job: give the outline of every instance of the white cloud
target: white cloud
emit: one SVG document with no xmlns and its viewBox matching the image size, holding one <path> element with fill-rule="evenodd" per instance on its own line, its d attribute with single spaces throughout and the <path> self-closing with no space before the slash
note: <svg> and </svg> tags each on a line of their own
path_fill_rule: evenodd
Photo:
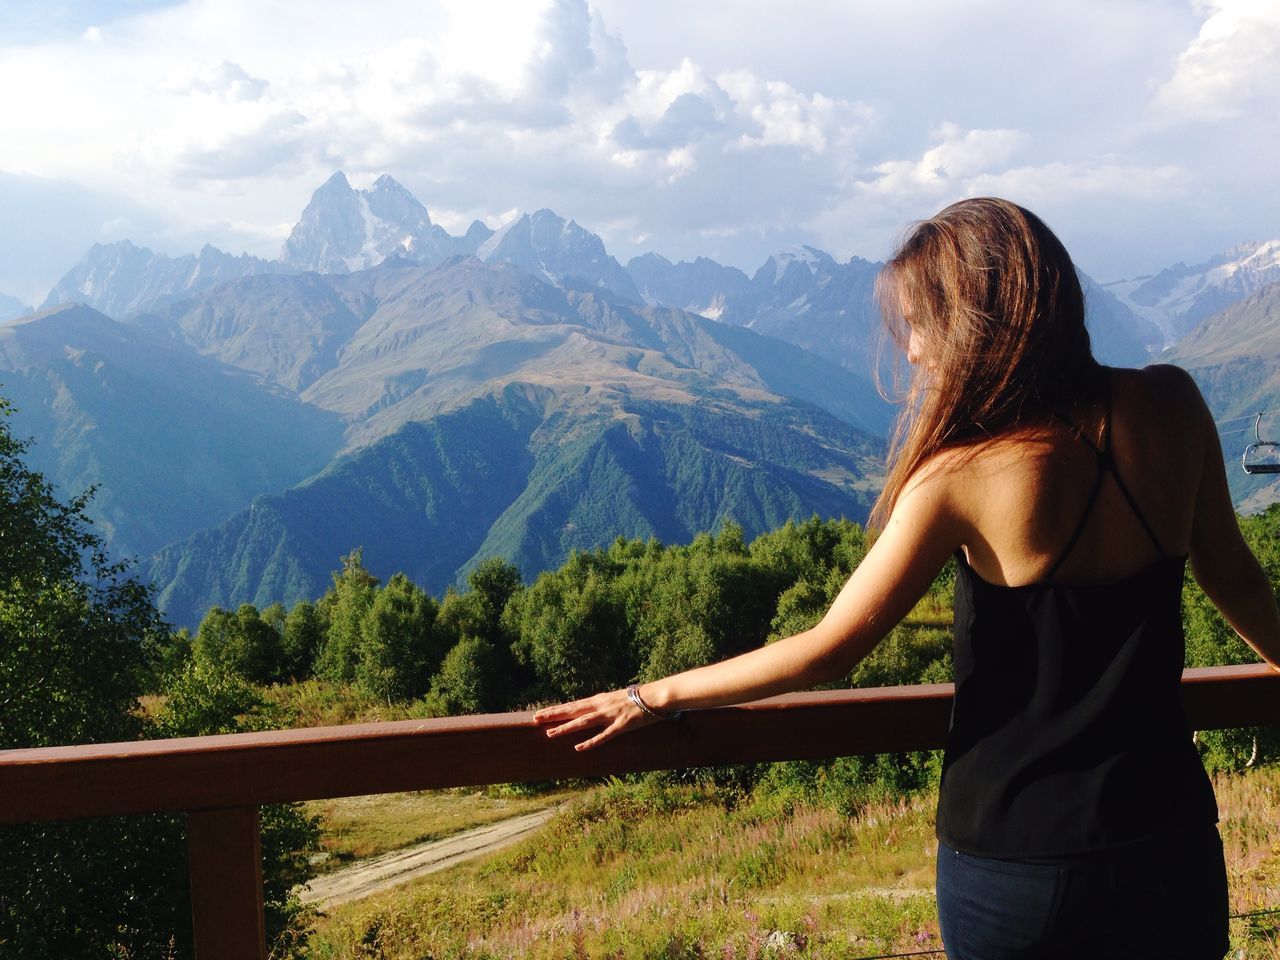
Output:
<svg viewBox="0 0 1280 960">
<path fill-rule="evenodd" d="M 934 134 L 940 142 L 926 150 L 918 160 L 892 160 L 883 162 L 873 167 L 876 177 L 859 183 L 858 188 L 866 192 L 903 197 L 929 197 L 956 191 L 967 179 L 1003 165 L 1028 139 L 1025 133 L 1009 129 L 972 130 L 962 131 L 955 123 L 944 123 Z"/>
<path fill-rule="evenodd" d="M 915 159 L 888 160 L 874 165 L 869 178 L 858 180 L 837 201 L 811 217 L 807 224 L 828 248 L 838 253 L 882 257 L 888 254 L 893 240 L 907 223 L 928 216 L 954 201 L 973 196 L 1000 196 L 1030 208 L 1045 217 L 1053 226 L 1066 225 L 1071 233 L 1092 235 L 1119 211 L 1127 210 L 1126 221 L 1134 211 L 1172 206 L 1192 193 L 1196 183 L 1189 170 L 1176 164 L 1147 164 L 1116 158 L 1013 164 L 1015 159 L 1035 152 L 1036 142 L 1025 132 L 1013 130 L 963 130 L 953 123 L 943 123 L 935 132 L 936 142 Z M 1121 234 L 1108 243 L 1111 251 L 1123 248 L 1128 240 Z M 1107 267 L 1106 277 L 1117 275 L 1116 267 Z"/>
<path fill-rule="evenodd" d="M 171 75 L 166 85 L 172 94 L 180 96 L 184 94 L 213 94 L 231 102 L 258 100 L 267 88 L 268 81 L 252 77 L 239 65 L 226 60 L 217 62 L 206 62 Z"/>
<path fill-rule="evenodd" d="M 966 193 L 971 196 L 986 195 L 1006 196 L 1028 206 L 1066 208 L 1093 197 L 1104 197 L 1116 203 L 1131 201 L 1172 201 L 1188 193 L 1193 183 L 1188 170 L 1175 164 L 1152 166 L 1119 162 L 1076 164 L 1055 162 L 1046 164 L 1013 168 L 997 173 L 985 173 L 968 179 L 965 183 Z"/>
<path fill-rule="evenodd" d="M 948 200 L 982 191 L 1077 204 L 1104 226 L 1124 204 L 1143 211 L 1160 196 L 1182 211 L 1181 235 L 1208 246 L 1224 235 L 1273 235 L 1280 204 L 1247 190 L 1240 157 L 1267 171 L 1280 161 L 1274 130 L 1273 4 L 1217 3 L 1194 18 L 1187 6 L 1144 0 L 1088 0 L 1050 6 L 995 0 L 972 6 L 925 0 L 909 9 L 887 0 L 848 5 L 803 0 L 745 15 L 727 0 L 626 5 L 619 0 L 384 0 L 372 16 L 352 16 L 348 0 L 312 0 L 303 19 L 294 5 L 247 0 L 186 0 L 39 44 L 0 44 L 0 85 L 24 95 L 0 98 L 0 128 L 9 131 L 0 169 L 65 178 L 120 199 L 120 215 L 147 232 L 131 238 L 176 253 L 202 241 L 274 256 L 281 226 L 295 219 L 315 187 L 339 167 L 360 183 L 386 171 L 407 185 L 455 233 L 477 218 L 496 226 L 510 210 L 548 206 L 602 233 L 621 260 L 648 247 L 673 257 L 712 256 L 750 269 L 783 244 L 811 242 L 841 254 L 881 255 L 894 232 Z M 1148 121 L 1156 79 L 1178 69 L 1156 96 L 1189 122 L 1154 130 Z M 1129 242 L 1159 267 L 1168 223 L 1142 243 Z M 1203 137 L 1198 119 L 1227 108 L 1242 115 Z M 54 278 L 70 264 L 50 264 Z"/>
<path fill-rule="evenodd" d="M 1269 101 L 1273 108 L 1280 100 L 1280 4 L 1272 0 L 1214 0 L 1198 5 L 1207 16 L 1194 40 L 1178 56 L 1173 75 L 1158 89 L 1157 102 L 1173 115 L 1183 119 L 1215 119 L 1239 115 L 1247 110 L 1252 101 Z"/>
</svg>

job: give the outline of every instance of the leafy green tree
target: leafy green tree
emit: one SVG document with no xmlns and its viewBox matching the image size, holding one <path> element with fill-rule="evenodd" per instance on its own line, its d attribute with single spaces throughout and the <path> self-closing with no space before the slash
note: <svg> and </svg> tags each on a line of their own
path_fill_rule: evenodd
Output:
<svg viewBox="0 0 1280 960">
<path fill-rule="evenodd" d="M 327 623 L 319 607 L 309 601 L 303 600 L 297 602 L 285 618 L 282 643 L 285 677 L 299 681 L 311 674 L 327 633 Z"/>
<path fill-rule="evenodd" d="M 467 583 L 478 599 L 478 611 L 481 619 L 476 632 L 497 643 L 502 633 L 501 618 L 508 602 L 523 586 L 521 574 L 515 565 L 499 557 L 491 557 L 481 562 L 468 576 Z"/>
<path fill-rule="evenodd" d="M 131 577 L 125 565 L 111 563 L 85 515 L 87 494 L 62 503 L 49 483 L 21 461 L 27 445 L 11 436 L 7 423 L 10 406 L 0 399 L 0 749 L 135 739 L 151 732 L 136 707 L 139 693 L 158 676 L 157 664 L 147 658 L 176 645 L 152 604 L 149 589 Z M 190 957 L 192 953 L 184 826 L 181 816 L 149 816 L 0 827 L 0 954 L 17 957 L 60 958 Z M 291 883 L 294 876 L 273 860 L 268 865 L 269 884 Z M 295 821 L 291 850 L 305 849 Z M 298 931 L 299 925 L 291 920 L 272 929 Z"/>
<path fill-rule="evenodd" d="M 612 585 L 617 569 L 603 554 L 574 553 L 558 571 L 541 574 L 532 586 L 514 595 L 508 603 L 505 621 L 515 638 L 512 650 L 517 661 L 535 676 L 534 698 L 574 698 L 629 682 L 635 672 L 624 607 Z"/>
<path fill-rule="evenodd" d="M 8 427 L 9 404 L 0 399 L 0 749 L 128 739 L 138 736 L 142 724 L 133 709 L 148 670 L 144 650 L 165 632 L 145 586 L 129 577 L 124 566 L 111 564 L 85 516 L 88 494 L 61 503 L 50 483 L 22 463 L 27 444 L 13 437 Z M 122 820 L 0 827 L 0 942 L 14 957 L 106 956 L 125 928 L 134 944 L 158 947 L 169 938 L 136 898 L 151 891 L 135 839 Z"/>
<path fill-rule="evenodd" d="M 155 634 L 144 643 L 144 655 L 149 667 L 142 687 L 146 693 L 159 693 L 171 677 L 185 668 L 194 656 L 194 638 L 186 627 L 173 631 L 162 631 Z"/>
<path fill-rule="evenodd" d="M 342 570 L 333 574 L 333 588 L 320 600 L 321 611 L 328 624 L 325 640 L 317 659 L 316 674 L 330 680 L 353 681 L 360 656 L 363 620 L 374 599 L 379 581 L 362 566 L 362 549 L 358 548 L 342 558 Z"/>
<path fill-rule="evenodd" d="M 492 644 L 482 637 L 464 637 L 448 653 L 433 680 L 426 702 L 428 713 L 438 716 L 477 713 L 493 710 L 503 694 L 502 683 L 497 668 L 498 657 Z"/>
<path fill-rule="evenodd" d="M 397 572 L 377 594 L 365 615 L 361 628 L 360 657 L 355 670 L 355 680 L 373 695 L 391 701 L 419 696 L 427 690 L 432 676 L 439 667 L 445 653 L 433 628 L 439 607 L 434 600 L 402 574 Z"/>
<path fill-rule="evenodd" d="M 197 660 L 237 674 L 255 683 L 266 684 L 280 680 L 285 672 L 285 658 L 281 630 L 264 619 L 254 605 L 246 603 L 241 605 L 234 613 L 215 606 L 206 615 L 199 626 L 193 645 L 194 656 Z"/>
</svg>

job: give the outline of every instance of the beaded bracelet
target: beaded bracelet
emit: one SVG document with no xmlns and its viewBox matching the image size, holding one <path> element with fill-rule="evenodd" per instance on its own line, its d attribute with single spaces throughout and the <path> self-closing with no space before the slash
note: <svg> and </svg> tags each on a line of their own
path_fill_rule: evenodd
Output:
<svg viewBox="0 0 1280 960">
<path fill-rule="evenodd" d="M 639 693 L 639 685 L 634 683 L 628 686 L 626 692 L 629 700 L 647 715 L 659 721 L 676 720 L 684 713 L 683 709 L 669 714 L 659 713 L 646 704 Z"/>
</svg>

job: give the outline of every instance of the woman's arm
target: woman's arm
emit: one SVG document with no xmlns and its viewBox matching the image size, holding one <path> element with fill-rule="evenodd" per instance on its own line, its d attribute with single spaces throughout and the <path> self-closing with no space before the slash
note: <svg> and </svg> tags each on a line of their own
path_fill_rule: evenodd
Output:
<svg viewBox="0 0 1280 960">
<path fill-rule="evenodd" d="M 1193 382 L 1186 377 L 1191 390 L 1196 394 L 1200 425 L 1206 437 L 1201 478 L 1197 494 L 1189 552 L 1193 575 L 1206 594 L 1240 636 L 1274 668 L 1280 671 L 1280 615 L 1273 587 L 1242 536 L 1229 493 L 1221 447 L 1211 415 Z"/>
<path fill-rule="evenodd" d="M 904 490 L 886 527 L 838 595 L 820 623 L 813 628 L 726 661 L 698 668 L 643 685 L 639 690 L 644 701 L 655 710 L 666 712 L 747 702 L 833 680 L 846 675 L 916 604 L 960 542 L 959 525 L 950 506 L 946 478 L 936 477 L 913 482 Z M 604 730 L 576 745 L 577 750 L 590 749 L 625 731 L 654 722 L 629 700 L 625 691 L 610 691 L 585 699 L 540 710 L 534 715 L 538 723 L 548 724 L 547 736 L 560 736 L 603 726 Z"/>
</svg>

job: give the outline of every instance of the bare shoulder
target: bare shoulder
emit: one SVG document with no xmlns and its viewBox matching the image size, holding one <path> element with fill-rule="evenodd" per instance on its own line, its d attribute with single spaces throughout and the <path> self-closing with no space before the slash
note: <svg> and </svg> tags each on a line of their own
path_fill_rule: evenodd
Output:
<svg viewBox="0 0 1280 960">
<path fill-rule="evenodd" d="M 1176 366 L 1165 364 L 1156 364 L 1140 369 L 1117 369 L 1112 371 L 1117 415 L 1122 424 L 1128 414 L 1131 423 L 1140 423 L 1143 430 L 1162 437 L 1164 443 L 1174 443 L 1183 448 L 1202 446 L 1212 431 L 1212 417 L 1196 383 L 1187 371 Z"/>
<path fill-rule="evenodd" d="M 1016 456 L 1016 445 L 992 440 L 976 444 L 944 449 L 933 454 L 912 476 L 904 487 L 903 497 L 930 504 L 934 512 L 952 519 L 968 518 L 972 511 L 975 490 L 981 489 L 999 476 L 1003 470 Z"/>
<path fill-rule="evenodd" d="M 1155 364 L 1139 369 L 1113 368 L 1113 378 L 1119 388 L 1134 395 L 1136 399 L 1168 409 L 1171 403 L 1175 410 L 1193 411 L 1203 408 L 1204 402 L 1197 384 L 1188 372 L 1177 366 L 1169 364 Z"/>
</svg>

